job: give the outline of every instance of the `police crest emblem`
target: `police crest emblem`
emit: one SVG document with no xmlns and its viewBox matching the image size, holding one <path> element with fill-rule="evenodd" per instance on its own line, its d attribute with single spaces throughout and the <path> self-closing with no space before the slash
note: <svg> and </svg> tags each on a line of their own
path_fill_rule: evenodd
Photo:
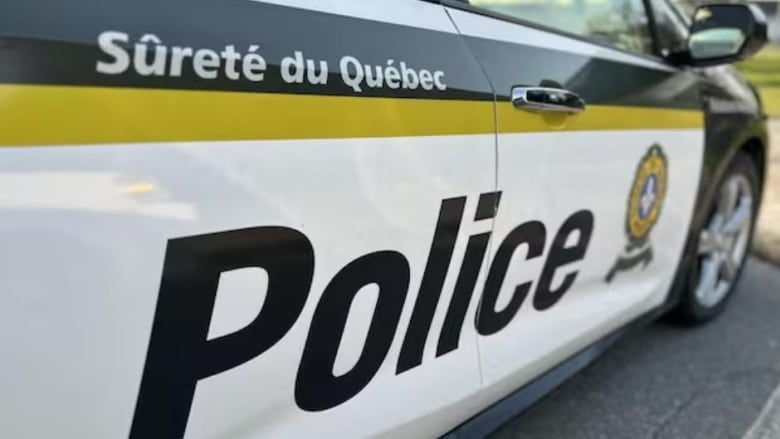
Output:
<svg viewBox="0 0 780 439">
<path fill-rule="evenodd" d="M 653 260 L 653 254 L 649 236 L 660 216 L 667 189 L 667 159 L 660 145 L 653 144 L 639 162 L 633 182 L 629 192 L 626 219 L 626 233 L 628 241 L 623 250 L 606 276 L 605 280 L 608 284 L 619 271 L 628 270 L 640 264 L 645 267 Z"/>
</svg>

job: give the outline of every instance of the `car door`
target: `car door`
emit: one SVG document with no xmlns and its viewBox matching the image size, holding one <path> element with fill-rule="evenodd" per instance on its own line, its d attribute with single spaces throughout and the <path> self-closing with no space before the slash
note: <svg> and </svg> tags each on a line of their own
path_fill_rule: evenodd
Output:
<svg viewBox="0 0 780 439">
<path fill-rule="evenodd" d="M 448 12 L 489 77 L 497 95 L 498 188 L 503 194 L 496 218 L 490 265 L 508 266 L 505 277 L 488 275 L 477 320 L 486 401 L 494 401 L 615 329 L 663 303 L 680 257 L 694 206 L 703 152 L 703 117 L 696 75 L 673 68 L 655 57 L 650 22 L 641 0 L 508 1 L 498 0 L 446 1 Z"/>
<path fill-rule="evenodd" d="M 146 438 L 435 436 L 444 433 L 476 410 L 472 398 L 481 386 L 475 329 L 469 324 L 440 336 L 454 288 L 468 289 L 483 261 L 464 257 L 467 247 L 485 252 L 495 210 L 495 135 L 493 95 L 486 77 L 441 5 L 412 0 L 388 2 L 342 1 L 81 0 L 65 3 L 48 0 L 10 0 L 0 6 L 0 256 L 0 343 L 3 347 L 0 387 L 0 437 Z M 440 337 L 447 350 L 436 353 Z"/>
</svg>

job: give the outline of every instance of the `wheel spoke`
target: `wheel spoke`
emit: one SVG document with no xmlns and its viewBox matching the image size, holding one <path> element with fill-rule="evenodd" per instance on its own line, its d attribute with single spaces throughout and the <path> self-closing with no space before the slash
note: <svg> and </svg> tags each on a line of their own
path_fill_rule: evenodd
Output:
<svg viewBox="0 0 780 439">
<path fill-rule="evenodd" d="M 736 278 L 738 267 L 737 263 L 730 257 L 725 257 L 722 261 L 720 268 L 720 273 L 726 281 L 731 282 Z"/>
<path fill-rule="evenodd" d="M 698 253 L 701 255 L 706 254 L 710 254 L 717 249 L 717 245 L 714 233 L 708 229 L 704 229 L 701 233 L 699 243 L 699 248 Z"/>
<path fill-rule="evenodd" d="M 723 227 L 725 220 L 723 215 L 719 213 L 715 213 L 710 221 L 708 228 L 711 233 L 719 232 Z"/>
<path fill-rule="evenodd" d="M 719 267 L 720 262 L 714 257 L 704 261 L 702 268 L 699 286 L 705 296 L 712 292 L 716 285 L 718 280 Z"/>
<path fill-rule="evenodd" d="M 703 306 L 712 307 L 721 302 L 731 289 L 736 280 L 739 269 L 744 258 L 749 239 L 750 225 L 753 218 L 753 190 L 747 178 L 739 173 L 735 173 L 728 176 L 720 187 L 708 225 L 700 234 L 698 248 L 699 262 L 698 285 L 695 290 L 695 295 Z"/>
<path fill-rule="evenodd" d="M 728 217 L 723 226 L 723 232 L 730 234 L 734 234 L 741 230 L 750 220 L 752 213 L 752 201 L 749 197 L 744 197 L 740 200 L 738 208 Z"/>
</svg>

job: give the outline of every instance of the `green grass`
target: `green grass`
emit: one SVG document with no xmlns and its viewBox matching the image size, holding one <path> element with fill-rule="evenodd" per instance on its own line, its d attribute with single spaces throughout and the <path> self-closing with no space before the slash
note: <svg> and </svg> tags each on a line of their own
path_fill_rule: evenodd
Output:
<svg viewBox="0 0 780 439">
<path fill-rule="evenodd" d="M 780 116 L 780 87 L 760 87 L 759 92 L 762 98 L 765 108 L 766 113 L 772 116 Z"/>
<path fill-rule="evenodd" d="M 780 116 L 780 45 L 773 45 L 765 48 L 754 57 L 737 65 L 740 71 L 759 89 L 767 114 L 774 116 Z"/>
</svg>

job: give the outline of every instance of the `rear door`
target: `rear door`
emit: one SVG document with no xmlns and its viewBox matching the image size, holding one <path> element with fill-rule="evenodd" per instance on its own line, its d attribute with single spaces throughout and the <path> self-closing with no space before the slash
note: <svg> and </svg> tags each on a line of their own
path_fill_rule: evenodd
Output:
<svg viewBox="0 0 780 439">
<path fill-rule="evenodd" d="M 703 147 L 703 121 L 696 76 L 670 67 L 656 57 L 649 19 L 640 0 L 508 1 L 504 0 L 471 0 L 471 4 L 449 1 L 448 12 L 487 73 L 497 94 L 498 151 L 498 188 L 503 194 L 496 219 L 490 266 L 477 317 L 486 399 L 495 400 L 618 327 L 661 303 L 668 290 L 687 234 L 699 178 Z M 575 94 L 587 103 L 584 111 L 573 115 Z M 524 92 L 528 102 L 512 104 Z M 546 109 L 529 108 L 529 104 L 545 104 Z"/>
<path fill-rule="evenodd" d="M 475 411 L 471 396 L 481 388 L 476 333 L 470 323 L 441 334 L 453 289 L 471 287 L 483 261 L 463 258 L 472 235 L 484 253 L 494 214 L 496 158 L 492 92 L 487 79 L 441 6 L 416 0 L 385 2 L 345 1 L 153 0 L 9 0 L 0 5 L 0 292 L 0 437 L 144 438 L 434 436 L 445 432 Z M 463 307 L 455 307 L 454 320 L 473 319 Z M 441 338 L 447 350 L 436 351 Z"/>
</svg>

